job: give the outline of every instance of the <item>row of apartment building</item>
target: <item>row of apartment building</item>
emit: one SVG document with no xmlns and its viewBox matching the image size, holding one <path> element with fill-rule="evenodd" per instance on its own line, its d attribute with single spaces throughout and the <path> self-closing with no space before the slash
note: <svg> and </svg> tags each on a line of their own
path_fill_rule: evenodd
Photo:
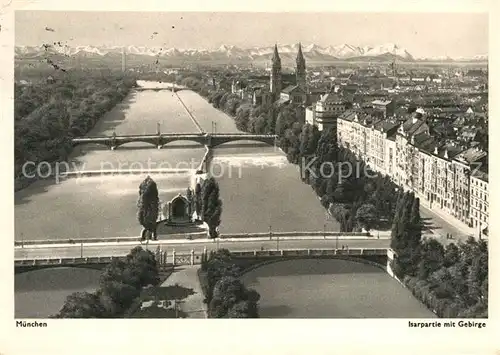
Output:
<svg viewBox="0 0 500 355">
<path fill-rule="evenodd" d="M 488 216 L 488 196 L 487 153 L 474 146 L 467 148 L 455 142 L 438 142 L 430 133 L 429 126 L 417 113 L 404 121 L 386 118 L 381 119 L 359 110 L 348 110 L 337 118 L 337 133 L 338 143 L 351 151 L 368 164 L 370 168 L 382 174 L 390 176 L 395 183 L 407 190 L 414 191 L 423 204 L 433 209 L 437 209 L 471 229 L 476 236 L 483 237 L 487 236 Z"/>
</svg>

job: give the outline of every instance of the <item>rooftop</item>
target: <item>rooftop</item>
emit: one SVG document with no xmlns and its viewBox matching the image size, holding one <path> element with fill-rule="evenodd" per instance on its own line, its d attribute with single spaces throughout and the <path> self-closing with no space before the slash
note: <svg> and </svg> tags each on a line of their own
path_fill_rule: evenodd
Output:
<svg viewBox="0 0 500 355">
<path fill-rule="evenodd" d="M 334 93 L 328 93 L 326 94 L 321 96 L 320 101 L 324 103 L 335 103 L 340 104 L 344 103 L 344 100 L 338 95 Z"/>
<path fill-rule="evenodd" d="M 290 85 L 281 91 L 286 94 L 291 94 L 293 92 L 297 91 L 304 92 L 304 90 L 300 87 L 297 85 Z"/>
<path fill-rule="evenodd" d="M 456 160 L 467 163 L 472 163 L 482 159 L 486 157 L 487 153 L 476 147 L 475 147 L 467 149 L 460 154 L 456 156 Z"/>
<path fill-rule="evenodd" d="M 381 105 L 385 106 L 391 103 L 393 101 L 389 100 L 375 100 L 371 102 L 374 105 Z"/>
<path fill-rule="evenodd" d="M 472 172 L 472 177 L 480 179 L 487 182 L 489 181 L 488 178 L 488 173 L 479 169 L 474 169 Z"/>
<path fill-rule="evenodd" d="M 374 128 L 380 131 L 384 132 L 388 132 L 395 129 L 399 126 L 399 123 L 398 123 L 394 121 L 386 120 L 382 120 L 375 123 Z"/>
</svg>

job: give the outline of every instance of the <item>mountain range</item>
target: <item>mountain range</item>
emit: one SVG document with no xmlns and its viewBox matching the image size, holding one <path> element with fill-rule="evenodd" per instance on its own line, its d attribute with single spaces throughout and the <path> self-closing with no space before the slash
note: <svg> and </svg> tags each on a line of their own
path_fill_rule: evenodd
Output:
<svg viewBox="0 0 500 355">
<path fill-rule="evenodd" d="M 273 54 L 274 46 L 243 48 L 231 45 L 222 45 L 216 49 L 184 49 L 140 46 L 128 46 L 124 47 L 114 46 L 69 46 L 64 43 L 57 42 L 50 44 L 45 44 L 38 46 L 15 46 L 15 58 L 40 58 L 50 55 L 54 60 L 54 56 L 69 57 L 112 57 L 122 55 L 122 51 L 126 52 L 128 56 L 145 56 L 186 61 L 198 60 L 203 61 L 269 61 Z M 349 61 L 389 61 L 396 60 L 409 62 L 426 60 L 449 61 L 459 60 L 466 61 L 487 61 L 488 55 L 482 55 L 469 58 L 451 58 L 447 57 L 427 58 L 416 58 L 404 48 L 396 44 L 390 43 L 376 46 L 366 46 L 362 47 L 346 44 L 325 47 L 312 44 L 302 46 L 302 50 L 306 59 L 310 61 L 332 61 L 336 60 Z M 291 45 L 279 45 L 278 49 L 282 61 L 287 62 L 294 61 L 298 50 L 298 44 Z"/>
</svg>

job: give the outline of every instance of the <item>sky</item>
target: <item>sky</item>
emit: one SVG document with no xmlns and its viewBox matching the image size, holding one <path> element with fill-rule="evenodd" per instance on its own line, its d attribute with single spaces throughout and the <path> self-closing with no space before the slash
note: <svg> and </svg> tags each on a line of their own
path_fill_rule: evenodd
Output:
<svg viewBox="0 0 500 355">
<path fill-rule="evenodd" d="M 484 13 L 345 13 L 338 12 L 306 13 L 188 12 L 115 12 L 21 11 L 15 11 L 15 45 L 40 45 L 48 42 L 61 41 L 71 45 L 108 45 L 125 46 L 130 45 L 206 49 L 215 49 L 223 44 L 241 47 L 268 46 L 275 44 L 314 43 L 321 46 L 336 45 L 345 43 L 357 46 L 395 43 L 405 48 L 415 57 L 434 57 L 438 56 L 465 57 L 488 53 L 488 15 Z M 52 28 L 55 32 L 45 31 L 46 27 Z"/>
</svg>

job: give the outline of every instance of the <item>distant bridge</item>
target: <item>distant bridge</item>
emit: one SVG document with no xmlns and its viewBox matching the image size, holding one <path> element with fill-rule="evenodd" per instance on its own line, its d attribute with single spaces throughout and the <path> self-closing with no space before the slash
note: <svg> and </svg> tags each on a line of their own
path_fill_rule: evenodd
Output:
<svg viewBox="0 0 500 355">
<path fill-rule="evenodd" d="M 188 90 L 188 88 L 182 87 L 157 87 L 153 88 L 143 87 L 137 87 L 133 90 L 140 91 L 166 91 L 177 92 L 183 90 Z"/>
<path fill-rule="evenodd" d="M 277 135 L 264 135 L 237 133 L 223 134 L 205 134 L 167 134 L 145 135 L 121 135 L 86 137 L 76 138 L 72 139 L 73 146 L 88 144 L 100 144 L 106 146 L 112 150 L 117 148 L 122 145 L 133 142 L 140 142 L 150 144 L 160 149 L 165 145 L 175 141 L 192 141 L 211 148 L 230 142 L 247 140 L 265 143 L 269 145 L 276 145 Z"/>
</svg>

